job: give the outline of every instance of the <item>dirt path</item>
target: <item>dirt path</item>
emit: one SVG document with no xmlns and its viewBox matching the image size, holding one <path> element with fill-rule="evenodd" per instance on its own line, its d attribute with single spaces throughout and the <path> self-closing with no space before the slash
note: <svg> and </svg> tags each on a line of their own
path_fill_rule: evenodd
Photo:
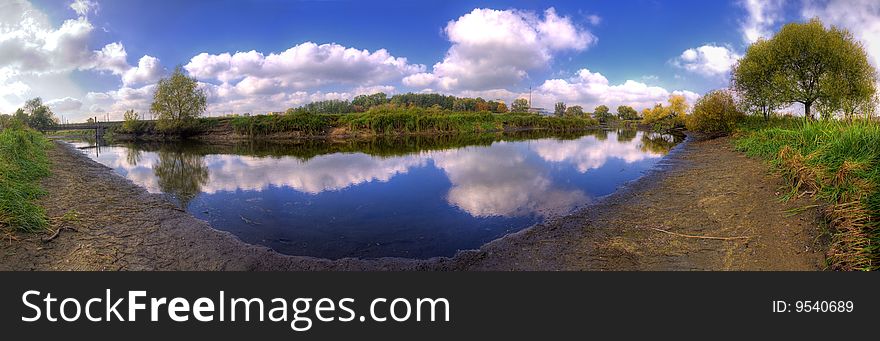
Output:
<svg viewBox="0 0 880 341">
<path fill-rule="evenodd" d="M 66 145 L 60 144 L 50 151 L 54 174 L 43 183 L 49 194 L 40 202 L 62 230 L 58 237 L 48 242 L 41 241 L 49 235 L 12 234 L 17 240 L 6 239 L 0 242 L 0 270 L 693 270 L 812 270 L 821 268 L 822 245 L 819 241 L 819 215 L 815 207 L 793 216 L 784 211 L 813 204 L 807 199 L 780 203 L 776 191 L 782 184 L 779 178 L 768 173 L 767 166 L 733 151 L 727 138 L 710 141 L 689 143 L 668 158 L 666 169 L 646 176 L 614 194 L 576 213 L 495 241 L 478 250 L 462 252 L 452 259 L 411 260 L 390 258 L 375 260 L 346 259 L 337 261 L 282 255 L 266 248 L 242 243 L 232 235 L 214 230 L 207 224 L 174 207 L 159 195 L 150 194 Z M 738 238 L 722 240 L 703 237 Z"/>
</svg>

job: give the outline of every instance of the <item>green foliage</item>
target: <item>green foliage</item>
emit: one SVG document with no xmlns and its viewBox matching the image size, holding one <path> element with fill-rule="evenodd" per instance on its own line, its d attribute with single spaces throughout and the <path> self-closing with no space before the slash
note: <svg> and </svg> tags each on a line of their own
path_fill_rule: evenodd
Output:
<svg viewBox="0 0 880 341">
<path fill-rule="evenodd" d="M 640 118 L 637 111 L 633 107 L 622 105 L 617 107 L 617 115 L 619 119 L 624 120 L 637 120 Z"/>
<path fill-rule="evenodd" d="M 599 121 L 600 122 L 605 123 L 613 119 L 614 117 L 615 116 L 610 113 L 610 109 L 607 106 L 603 105 L 598 105 L 594 110 L 593 117 Z"/>
<path fill-rule="evenodd" d="M 14 118 L 30 127 L 39 130 L 41 130 L 52 127 L 57 124 L 57 120 L 50 108 L 43 103 L 41 98 L 37 97 L 27 101 L 24 106 L 16 111 Z"/>
<path fill-rule="evenodd" d="M 24 128 L 22 123 L 19 122 L 0 131 L 0 226 L 7 227 L 23 231 L 36 231 L 46 228 L 48 224 L 43 209 L 35 203 L 38 197 L 45 193 L 39 186 L 39 180 L 49 175 L 49 162 L 45 150 L 50 147 L 48 140 L 36 131 Z"/>
<path fill-rule="evenodd" d="M 277 133 L 296 132 L 300 132 L 311 135 L 325 132 L 331 128 L 332 116 L 328 115 L 317 115 L 304 113 L 293 112 L 282 115 L 271 115 L 241 116 L 232 118 L 230 124 L 235 132 L 243 135 L 256 136 L 267 135 Z"/>
<path fill-rule="evenodd" d="M 13 116 L 5 114 L 0 114 L 0 130 L 4 129 L 7 126 L 11 125 L 14 118 Z"/>
<path fill-rule="evenodd" d="M 511 104 L 510 112 L 515 113 L 527 113 L 530 107 L 530 106 L 527 99 L 521 98 L 517 98 L 517 99 L 513 101 L 512 106 Z"/>
<path fill-rule="evenodd" d="M 129 110 L 125 112 L 123 117 L 124 119 L 123 123 L 121 127 L 117 129 L 118 132 L 125 133 L 141 133 L 145 131 L 148 125 L 143 121 L 141 121 L 139 114 L 133 110 Z"/>
<path fill-rule="evenodd" d="M 825 119 L 839 113 L 849 117 L 861 112 L 872 113 L 876 99 L 877 72 L 868 61 L 867 54 L 863 46 L 855 40 L 849 31 L 835 27 L 825 28 L 817 18 L 805 23 L 791 23 L 786 25 L 771 39 L 753 44 L 733 72 L 733 88 L 739 92 L 747 107 L 760 110 L 767 119 L 773 108 L 792 103 L 802 103 L 805 109 L 805 116 L 812 118 L 815 104 Z"/>
<path fill-rule="evenodd" d="M 435 132 L 479 132 L 500 131 L 527 128 L 558 130 L 582 129 L 597 124 L 594 120 L 582 118 L 564 117 L 547 117 L 535 114 L 513 113 L 500 114 L 488 112 L 464 112 L 444 111 L 418 108 L 400 109 L 389 107 L 376 107 L 365 113 L 358 114 L 344 115 L 339 118 L 339 125 L 348 127 L 349 131 L 368 131 L 378 134 Z"/>
<path fill-rule="evenodd" d="M 747 119 L 740 126 L 740 136 L 736 141 L 736 147 L 750 155 L 767 159 L 791 181 L 793 193 L 808 192 L 831 204 L 826 211 L 832 224 L 832 238 L 828 259 L 832 268 L 842 270 L 877 270 L 880 266 L 880 216 L 880 124 L 869 120 L 858 119 L 850 122 L 832 121 L 806 122 L 789 118 L 772 118 L 768 123 Z"/>
<path fill-rule="evenodd" d="M 581 117 L 585 116 L 585 114 L 582 107 L 578 105 L 574 105 L 576 106 L 571 106 L 565 109 L 564 115 L 570 117 Z"/>
<path fill-rule="evenodd" d="M 714 135 L 725 135 L 731 133 L 744 115 L 737 107 L 737 105 L 731 92 L 723 90 L 716 90 L 708 93 L 701 97 L 695 104 L 692 115 L 688 116 L 686 121 L 688 130 L 701 132 Z"/>
<path fill-rule="evenodd" d="M 304 114 L 311 114 L 315 115 L 320 114 L 341 114 L 354 112 L 356 106 L 351 102 L 344 100 L 325 100 L 323 101 L 318 101 L 309 103 L 300 107 L 288 110 L 287 113 Z M 384 97 L 383 93 L 380 94 Z"/>
<path fill-rule="evenodd" d="M 335 112 L 338 113 L 350 112 L 354 111 L 361 112 L 372 107 L 389 103 L 389 99 L 385 93 L 380 92 L 375 94 L 367 95 L 361 95 L 357 96 L 352 100 L 351 104 L 353 110 L 346 111 L 342 112 Z"/>
<path fill-rule="evenodd" d="M 158 130 L 164 133 L 181 134 L 191 131 L 196 120 L 205 111 L 207 104 L 207 97 L 205 91 L 199 88 L 197 80 L 187 76 L 183 73 L 182 68 L 178 65 L 170 77 L 161 79 L 157 84 L 150 110 L 158 115 L 157 126 Z"/>
<path fill-rule="evenodd" d="M 566 105 L 562 102 L 558 102 L 555 104 L 554 111 L 554 115 L 556 116 L 560 116 L 560 117 L 564 115 L 566 110 Z"/>
</svg>

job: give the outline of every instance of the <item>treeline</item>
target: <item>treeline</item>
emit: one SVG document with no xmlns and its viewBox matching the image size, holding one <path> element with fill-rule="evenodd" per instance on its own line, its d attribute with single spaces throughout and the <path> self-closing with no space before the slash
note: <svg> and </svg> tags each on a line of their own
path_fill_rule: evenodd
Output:
<svg viewBox="0 0 880 341">
<path fill-rule="evenodd" d="M 459 112 L 481 112 L 506 113 L 510 110 L 503 101 L 487 100 L 479 97 L 475 98 L 458 97 L 449 95 L 412 93 L 398 94 L 389 97 L 384 93 L 380 92 L 375 94 L 357 96 L 351 100 L 327 100 L 312 102 L 296 108 L 289 109 L 287 113 L 312 114 L 336 114 L 359 113 L 365 112 L 375 107 L 385 106 L 404 109 L 409 108 L 431 108 Z"/>
<path fill-rule="evenodd" d="M 23 107 L 16 110 L 14 114 L 10 115 L 6 114 L 0 114 L 0 129 L 19 123 L 35 129 L 40 130 L 52 127 L 58 124 L 58 120 L 50 108 L 44 104 L 41 98 L 37 97 L 27 101 Z"/>
</svg>

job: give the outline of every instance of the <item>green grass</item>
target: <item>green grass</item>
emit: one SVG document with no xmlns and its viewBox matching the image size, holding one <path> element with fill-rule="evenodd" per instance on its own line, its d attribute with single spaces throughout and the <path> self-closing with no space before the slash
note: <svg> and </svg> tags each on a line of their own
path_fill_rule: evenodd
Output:
<svg viewBox="0 0 880 341">
<path fill-rule="evenodd" d="M 774 119 L 767 123 L 759 119 L 749 118 L 740 125 L 735 144 L 738 149 L 750 155 L 766 159 L 787 178 L 791 181 L 793 193 L 807 192 L 830 204 L 826 212 L 832 227 L 832 239 L 828 254 L 828 262 L 833 269 L 846 270 L 877 270 L 880 266 L 880 187 L 880 124 L 874 121 L 858 120 L 850 122 L 838 121 L 816 121 L 806 122 L 801 119 Z"/>
<path fill-rule="evenodd" d="M 35 203 L 36 199 L 44 193 L 39 184 L 39 180 L 49 175 L 49 161 L 46 154 L 46 150 L 50 145 L 47 139 L 41 134 L 33 130 L 20 128 L 8 128 L 0 131 L 0 226 L 9 227 L 16 230 L 32 232 L 45 229 L 48 225 L 44 210 Z"/>
</svg>

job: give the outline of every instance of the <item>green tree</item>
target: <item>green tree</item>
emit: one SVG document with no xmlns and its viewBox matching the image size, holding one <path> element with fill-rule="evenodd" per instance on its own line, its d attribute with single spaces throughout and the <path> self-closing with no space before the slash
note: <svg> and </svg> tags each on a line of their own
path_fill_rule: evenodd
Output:
<svg viewBox="0 0 880 341">
<path fill-rule="evenodd" d="M 0 114 L 0 131 L 10 125 L 11 121 L 13 120 L 13 116 L 6 114 Z"/>
<path fill-rule="evenodd" d="M 875 95 L 876 72 L 867 60 L 867 54 L 862 45 L 855 40 L 849 31 L 835 27 L 825 28 L 817 18 L 805 23 L 791 23 L 786 25 L 773 37 L 765 43 L 757 44 L 757 52 L 750 56 L 748 51 L 741 64 L 769 62 L 771 82 L 767 85 L 761 85 L 759 81 L 753 78 L 733 77 L 733 81 L 746 84 L 734 84 L 735 89 L 755 87 L 771 94 L 770 99 L 784 104 L 799 103 L 803 105 L 806 118 L 813 118 L 813 105 L 818 104 L 820 109 L 827 114 L 841 112 L 847 113 L 865 107 L 865 103 L 872 101 Z M 756 55 L 765 59 L 757 59 Z"/>
<path fill-rule="evenodd" d="M 565 116 L 574 117 L 580 117 L 584 116 L 584 112 L 582 107 L 578 105 L 574 105 L 569 107 L 565 109 Z"/>
<path fill-rule="evenodd" d="M 609 108 L 605 105 L 599 105 L 594 109 L 594 113 L 593 114 L 594 118 L 604 123 L 611 119 L 613 116 L 610 112 Z"/>
<path fill-rule="evenodd" d="M 157 85 L 154 93 L 150 111 L 158 115 L 157 127 L 160 131 L 180 133 L 189 129 L 197 118 L 205 111 L 207 104 L 207 97 L 204 90 L 199 88 L 197 79 L 186 76 L 179 65 L 169 77 L 161 79 Z"/>
<path fill-rule="evenodd" d="M 43 103 L 41 98 L 37 97 L 27 101 L 24 106 L 16 111 L 15 117 L 22 122 L 35 129 L 40 130 L 51 127 L 57 124 L 57 121 L 51 109 Z"/>
<path fill-rule="evenodd" d="M 560 117 L 564 115 L 566 110 L 566 105 L 562 102 L 558 102 L 556 103 L 555 104 L 554 111 L 554 115 Z"/>
<path fill-rule="evenodd" d="M 527 99 L 521 98 L 516 98 L 518 99 L 514 100 L 511 106 L 511 112 L 518 113 L 524 113 L 528 112 L 529 108 L 529 104 Z"/>
<path fill-rule="evenodd" d="M 129 110 L 124 113 L 123 117 L 124 119 L 122 127 L 124 131 L 131 132 L 137 132 L 140 128 L 140 117 L 138 113 L 133 110 Z"/>
<path fill-rule="evenodd" d="M 772 44 L 766 40 L 760 40 L 750 45 L 745 55 L 733 68 L 731 81 L 732 87 L 737 93 L 741 103 L 746 109 L 761 114 L 767 121 L 773 111 L 781 107 L 782 103 L 779 95 L 773 83 L 773 78 L 780 64 L 774 60 Z"/>
<path fill-rule="evenodd" d="M 619 119 L 624 120 L 638 120 L 639 118 L 638 112 L 634 108 L 624 105 L 622 105 L 617 107 L 617 115 Z"/>
</svg>

